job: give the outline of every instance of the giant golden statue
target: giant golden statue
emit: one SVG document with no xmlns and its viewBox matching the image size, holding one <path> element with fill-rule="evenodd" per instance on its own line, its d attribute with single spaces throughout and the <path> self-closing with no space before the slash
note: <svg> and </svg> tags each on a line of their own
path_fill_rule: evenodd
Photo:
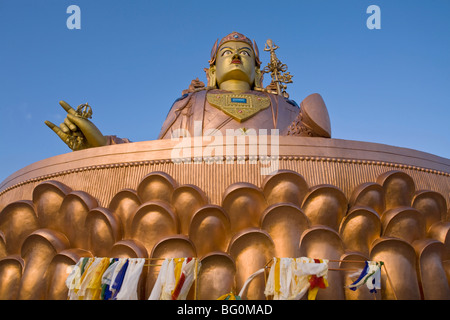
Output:
<svg viewBox="0 0 450 320">
<path fill-rule="evenodd" d="M 196 79 L 172 105 L 157 140 L 129 143 L 128 139 L 103 135 L 90 119 L 93 111 L 87 103 L 74 108 L 60 101 L 68 116 L 61 125 L 46 124 L 74 151 L 34 163 L 13 174 L 0 184 L 0 299 L 68 299 L 68 288 L 65 282 L 72 267 L 82 258 L 102 257 L 119 258 L 146 258 L 148 262 L 140 276 L 138 298 L 148 299 L 156 283 L 163 259 L 196 257 L 200 266 L 187 299 L 215 299 L 240 295 L 240 299 L 274 299 L 280 296 L 280 286 L 266 287 L 283 268 L 277 262 L 293 258 L 309 259 L 318 265 L 327 262 L 326 286 L 323 277 L 309 277 L 305 287 L 320 286 L 316 299 L 450 299 L 450 160 L 419 151 L 371 143 L 333 139 L 327 109 L 319 93 L 310 94 L 298 105 L 287 95 L 286 88 L 292 77 L 276 55 L 277 46 L 269 39 L 264 50 L 270 54 L 269 63 L 263 69 L 257 44 L 241 34 L 233 32 L 214 44 L 206 73 L 207 85 Z M 364 286 L 355 291 L 348 289 L 367 261 L 380 264 L 380 289 L 375 292 Z M 225 135 L 230 131 L 236 136 L 225 144 L 197 137 Z M 262 82 L 263 74 L 270 74 L 272 82 L 264 89 Z M 270 162 L 277 170 L 265 174 L 260 170 Z M 185 152 L 182 161 L 173 157 L 183 147 Z M 250 138 L 252 130 L 258 134 L 256 142 Z M 277 129 L 277 139 L 269 139 Z M 255 145 L 259 153 L 250 152 Z"/>
<path fill-rule="evenodd" d="M 267 89 L 263 89 L 263 74 L 257 44 L 240 33 L 233 32 L 214 44 L 207 72 L 208 84 L 206 88 L 201 81 L 194 80 L 181 98 L 177 99 L 170 110 L 159 135 L 159 139 L 176 138 L 183 136 L 191 136 L 213 135 L 220 130 L 224 136 L 228 129 L 244 131 L 266 129 L 270 135 L 270 129 L 278 129 L 280 135 L 292 135 L 322 137 L 331 137 L 331 130 L 329 116 L 320 94 L 312 94 L 303 101 L 300 109 L 293 100 L 289 100 L 283 82 L 291 81 L 289 73 L 279 74 L 287 68 L 277 58 L 275 54 L 276 46 L 269 40 L 266 46 L 271 53 L 271 60 L 266 70 L 272 74 L 272 81 Z M 75 150 L 117 143 L 128 142 L 128 140 L 110 136 L 104 136 L 96 126 L 87 119 L 90 111 L 80 111 L 89 106 L 82 105 L 76 110 L 61 100 L 60 105 L 69 113 L 59 128 L 50 122 L 46 122 L 71 149 Z"/>
</svg>

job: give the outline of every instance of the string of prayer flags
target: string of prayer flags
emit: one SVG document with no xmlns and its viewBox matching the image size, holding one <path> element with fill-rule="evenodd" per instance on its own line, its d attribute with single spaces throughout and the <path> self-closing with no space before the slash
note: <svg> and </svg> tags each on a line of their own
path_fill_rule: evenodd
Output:
<svg viewBox="0 0 450 320">
<path fill-rule="evenodd" d="M 162 264 L 144 264 L 147 259 L 141 258 L 86 258 L 79 260 L 72 268 L 70 273 L 65 282 L 68 289 L 68 300 L 137 300 L 139 282 L 144 266 L 160 266 L 159 273 L 148 300 L 185 300 L 193 283 L 195 283 L 201 267 L 200 261 L 196 258 L 151 258 L 150 260 L 163 260 Z M 342 260 L 312 259 L 308 257 L 290 258 L 282 258 L 274 257 L 262 268 L 250 275 L 237 295 L 231 292 L 222 295 L 216 300 L 240 300 L 245 294 L 247 287 L 253 279 L 269 270 L 264 291 L 265 296 L 274 300 L 298 300 L 303 298 L 306 292 L 308 300 L 315 300 L 320 289 L 328 288 L 328 271 L 349 271 L 349 269 L 336 269 L 328 267 L 329 262 L 342 262 Z M 359 269 L 350 269 L 358 272 L 349 277 L 358 277 L 354 282 L 344 287 L 354 291 L 365 285 L 372 293 L 376 293 L 381 287 L 381 268 L 385 264 L 381 261 L 352 261 L 348 260 L 344 262 L 357 262 L 364 263 L 364 267 L 359 273 Z"/>
</svg>

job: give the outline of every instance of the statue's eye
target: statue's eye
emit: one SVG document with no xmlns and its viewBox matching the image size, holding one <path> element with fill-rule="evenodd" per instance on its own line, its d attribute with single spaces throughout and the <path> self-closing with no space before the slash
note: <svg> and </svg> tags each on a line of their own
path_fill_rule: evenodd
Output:
<svg viewBox="0 0 450 320">
<path fill-rule="evenodd" d="M 222 56 L 228 55 L 233 53 L 229 50 L 225 50 L 222 54 Z"/>
<path fill-rule="evenodd" d="M 243 55 L 250 56 L 250 54 L 246 51 L 241 51 L 240 53 Z"/>
</svg>

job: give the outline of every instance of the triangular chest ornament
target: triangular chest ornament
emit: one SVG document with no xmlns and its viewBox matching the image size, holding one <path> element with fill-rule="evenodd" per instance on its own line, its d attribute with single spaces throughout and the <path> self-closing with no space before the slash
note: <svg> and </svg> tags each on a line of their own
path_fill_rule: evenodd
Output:
<svg viewBox="0 0 450 320">
<path fill-rule="evenodd" d="M 247 94 L 219 93 L 219 94 L 207 93 L 207 101 L 213 106 L 217 108 L 226 114 L 232 117 L 237 121 L 242 122 L 250 118 L 256 114 L 260 111 L 265 109 L 269 107 L 271 103 L 270 98 L 262 96 Z"/>
</svg>

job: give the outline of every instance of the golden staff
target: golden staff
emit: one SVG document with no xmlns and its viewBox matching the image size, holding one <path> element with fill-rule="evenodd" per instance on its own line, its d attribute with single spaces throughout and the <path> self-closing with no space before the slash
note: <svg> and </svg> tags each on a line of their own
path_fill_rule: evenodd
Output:
<svg viewBox="0 0 450 320">
<path fill-rule="evenodd" d="M 287 70 L 287 65 L 282 63 L 277 57 L 275 52 L 279 47 L 273 43 L 272 39 L 267 39 L 265 46 L 264 51 L 270 52 L 270 61 L 268 65 L 262 70 L 262 73 L 271 73 L 272 82 L 269 86 L 274 84 L 276 87 L 276 94 L 284 96 L 286 98 L 290 97 L 285 90 L 288 87 L 284 84 L 292 83 L 292 76 Z"/>
</svg>

